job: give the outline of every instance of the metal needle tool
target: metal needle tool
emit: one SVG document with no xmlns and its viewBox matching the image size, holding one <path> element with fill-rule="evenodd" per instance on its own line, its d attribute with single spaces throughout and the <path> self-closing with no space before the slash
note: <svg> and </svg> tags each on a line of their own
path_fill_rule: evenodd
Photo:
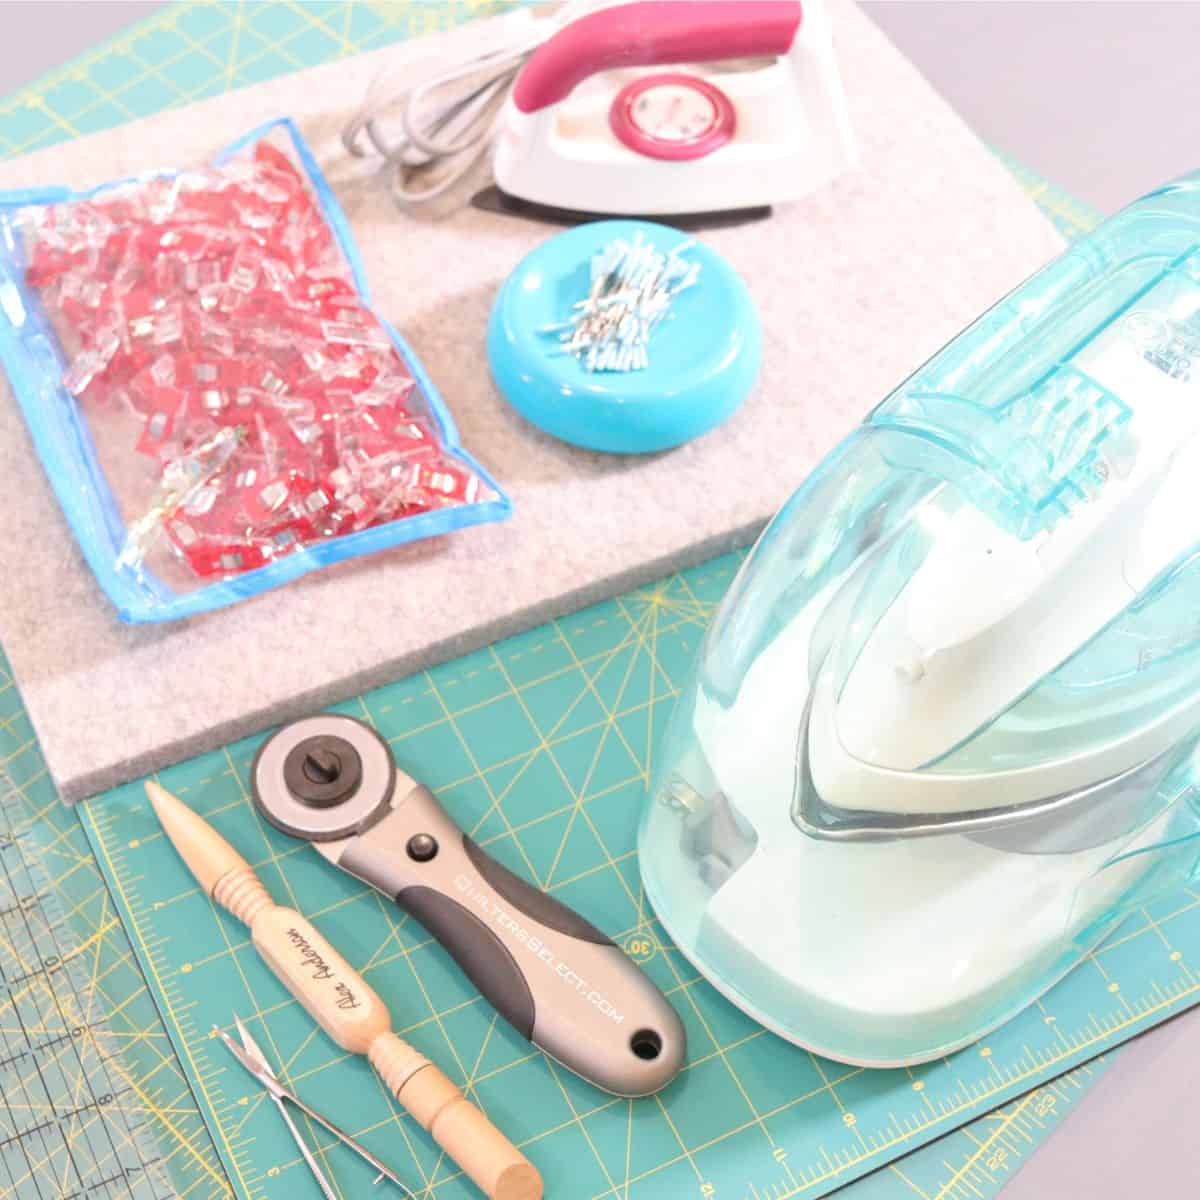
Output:
<svg viewBox="0 0 1200 1200">
<path fill-rule="evenodd" d="M 307 1105 L 280 1083 L 264 1054 L 239 1018 L 234 1018 L 242 1043 L 241 1047 L 216 1025 L 213 1030 L 243 1067 L 264 1087 L 278 1108 L 305 1160 L 327 1200 L 339 1200 L 307 1146 L 287 1111 L 283 1101 L 289 1102 L 328 1131 L 370 1165 L 378 1172 L 375 1183 L 386 1177 L 413 1200 L 417 1200 L 411 1189 L 377 1158 L 360 1143 Z"/>
<path fill-rule="evenodd" d="M 164 832 L 208 897 L 249 929 L 252 943 L 261 959 L 332 1041 L 347 1052 L 365 1057 L 391 1094 L 489 1200 L 543 1200 L 543 1180 L 534 1165 L 438 1067 L 394 1032 L 388 1007 L 359 974 L 300 912 L 277 904 L 244 858 L 205 820 L 151 779 L 145 789 Z M 255 1078 L 266 1081 L 255 1063 Z"/>
</svg>

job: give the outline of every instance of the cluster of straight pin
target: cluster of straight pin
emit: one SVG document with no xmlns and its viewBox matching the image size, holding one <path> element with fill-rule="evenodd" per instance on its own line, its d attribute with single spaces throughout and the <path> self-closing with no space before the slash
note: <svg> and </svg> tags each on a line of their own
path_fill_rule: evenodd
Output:
<svg viewBox="0 0 1200 1200">
<path fill-rule="evenodd" d="M 649 363 L 648 344 L 653 330 L 667 314 L 674 296 L 697 281 L 701 264 L 684 260 L 684 256 L 694 243 L 688 240 L 665 255 L 637 233 L 632 241 L 616 238 L 591 258 L 591 288 L 587 297 L 574 305 L 572 318 L 559 328 L 562 343 L 590 372 L 643 370 Z"/>
</svg>

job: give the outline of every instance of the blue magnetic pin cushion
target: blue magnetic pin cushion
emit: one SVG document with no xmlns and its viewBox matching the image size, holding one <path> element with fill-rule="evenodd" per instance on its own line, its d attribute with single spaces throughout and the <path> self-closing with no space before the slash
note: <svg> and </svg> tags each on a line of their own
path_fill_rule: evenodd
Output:
<svg viewBox="0 0 1200 1200">
<path fill-rule="evenodd" d="M 618 453 L 646 453 L 673 448 L 715 427 L 737 410 L 756 379 L 761 361 L 761 333 L 757 315 L 744 282 L 717 252 L 676 229 L 643 220 L 609 220 L 582 225 L 549 239 L 526 256 L 501 287 L 491 312 L 486 349 L 493 379 L 504 398 L 528 420 L 559 439 L 589 449 Z M 684 242 L 693 241 L 685 256 L 701 265 L 697 282 L 674 297 L 668 314 L 650 335 L 647 368 L 628 372 L 590 372 L 561 345 L 556 328 L 569 318 L 573 305 L 589 294 L 591 257 L 617 238 L 633 241 L 637 234 L 664 254 Z"/>
</svg>

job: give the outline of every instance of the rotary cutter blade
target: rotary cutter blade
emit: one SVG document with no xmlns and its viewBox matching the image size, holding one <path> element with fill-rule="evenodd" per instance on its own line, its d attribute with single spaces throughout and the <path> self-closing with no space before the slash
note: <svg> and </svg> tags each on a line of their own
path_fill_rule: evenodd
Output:
<svg viewBox="0 0 1200 1200">
<path fill-rule="evenodd" d="M 456 825 L 427 788 L 397 770 L 389 747 L 371 727 L 346 716 L 321 714 L 286 725 L 262 743 L 252 767 L 252 793 L 264 817 L 284 833 L 312 842 L 328 860 L 396 901 L 435 936 L 494 1007 L 525 1037 L 581 1077 L 616 1095 L 633 1096 L 656 1092 L 675 1076 L 683 1062 L 686 1035 L 677 1014 L 654 984 L 611 940 L 582 917 L 493 860 Z"/>
</svg>

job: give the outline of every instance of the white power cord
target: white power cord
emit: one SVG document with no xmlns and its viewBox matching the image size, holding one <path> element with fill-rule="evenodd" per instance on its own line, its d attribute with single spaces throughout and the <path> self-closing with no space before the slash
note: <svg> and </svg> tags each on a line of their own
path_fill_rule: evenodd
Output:
<svg viewBox="0 0 1200 1200">
<path fill-rule="evenodd" d="M 412 206 L 433 200 L 455 187 L 492 143 L 510 87 L 527 58 L 556 31 L 584 13 L 602 6 L 594 0 L 569 0 L 550 18 L 535 16 L 526 8 L 480 25 L 471 43 L 457 51 L 458 56 L 409 61 L 399 68 L 387 68 L 372 82 L 359 112 L 343 127 L 342 140 L 347 152 L 359 158 L 374 152 L 389 164 L 391 192 L 399 205 Z M 411 184 L 415 174 L 427 174 L 444 163 L 447 167 L 432 184 L 419 189 Z M 393 117 L 390 130 L 384 130 L 384 117 Z"/>
</svg>

